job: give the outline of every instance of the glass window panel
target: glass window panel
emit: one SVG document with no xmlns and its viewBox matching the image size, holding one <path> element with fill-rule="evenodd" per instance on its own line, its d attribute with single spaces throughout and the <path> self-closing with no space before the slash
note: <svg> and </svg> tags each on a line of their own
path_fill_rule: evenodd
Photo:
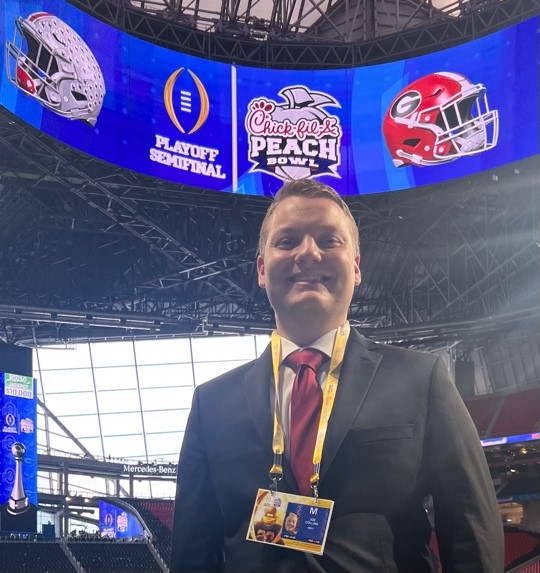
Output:
<svg viewBox="0 0 540 573">
<path fill-rule="evenodd" d="M 44 472 L 40 471 L 42 472 L 38 472 L 38 491 L 45 493 L 59 493 L 59 486 L 57 476 L 57 474 L 53 472 Z"/>
<path fill-rule="evenodd" d="M 37 382 L 36 387 L 37 391 L 37 395 L 40 400 L 43 400 L 42 384 L 40 383 L 40 379 L 38 375 L 34 374 L 34 378 L 36 378 Z"/>
<path fill-rule="evenodd" d="M 150 484 L 149 480 L 135 479 L 133 486 L 134 493 L 134 497 L 139 498 L 150 498 L 152 497 L 150 488 Z"/>
<path fill-rule="evenodd" d="M 174 408 L 172 409 L 183 408 L 190 408 L 194 391 L 193 387 L 182 387 L 178 388 L 165 388 L 143 389 L 141 391 L 143 410 L 156 410 Z"/>
<path fill-rule="evenodd" d="M 120 390 L 116 391 L 102 391 L 98 393 L 98 398 L 100 414 L 120 412 L 129 412 L 140 411 L 140 404 L 138 392 L 137 390 Z"/>
<path fill-rule="evenodd" d="M 187 422 L 187 418 L 189 414 L 189 410 L 172 410 L 170 411 L 166 411 L 144 412 L 144 416 L 145 430 L 147 434 L 163 432 L 178 432 L 184 430 Z"/>
<path fill-rule="evenodd" d="M 122 496 L 129 496 L 129 480 L 127 479 L 123 479 L 119 480 L 119 486 L 122 492 Z"/>
<path fill-rule="evenodd" d="M 140 412 L 134 413 L 114 413 L 101 415 L 101 421 L 102 431 L 104 436 L 109 436 L 131 434 L 138 434 L 142 432 L 142 421 Z"/>
<path fill-rule="evenodd" d="M 63 435 L 58 435 L 54 433 L 50 432 L 49 437 L 50 441 L 51 455 L 67 455 L 71 454 L 77 456 L 81 456 L 82 452 L 78 445 L 70 438 Z"/>
<path fill-rule="evenodd" d="M 134 360 L 133 343 L 130 341 L 122 341 L 120 342 L 108 342 L 92 343 L 91 348 L 92 362 L 94 367 L 111 366 L 134 365 Z"/>
<path fill-rule="evenodd" d="M 134 366 L 127 367 L 94 368 L 94 373 L 96 384 L 96 388 L 99 390 L 109 390 L 133 388 L 137 388 L 137 384 L 136 371 Z"/>
<path fill-rule="evenodd" d="M 59 416 L 60 421 L 69 429 L 69 431 L 79 439 L 91 437 L 100 437 L 99 421 L 96 413 L 91 415 L 77 416 Z"/>
<path fill-rule="evenodd" d="M 173 339 L 145 340 L 135 341 L 135 345 L 136 361 L 138 365 L 153 364 L 161 364 L 191 362 L 191 356 L 188 337 L 181 339 Z"/>
<path fill-rule="evenodd" d="M 170 386 L 193 386 L 193 373 L 191 363 L 187 364 L 176 364 L 156 365 L 138 366 L 139 383 L 142 388 Z"/>
<path fill-rule="evenodd" d="M 105 479 L 101 478 L 94 478 L 93 476 L 76 474 L 69 474 L 69 485 L 68 490 L 71 495 L 79 495 L 85 497 L 89 497 L 98 492 L 95 490 L 106 491 Z M 114 486 L 111 491 L 114 492 Z"/>
<path fill-rule="evenodd" d="M 80 441 L 87 450 L 95 457 L 99 459 L 103 459 L 103 453 L 101 441 L 100 436 L 95 438 L 80 438 Z"/>
<path fill-rule="evenodd" d="M 64 429 L 59 426 L 55 418 L 48 416 L 48 422 L 49 430 L 51 433 L 55 433 L 59 435 L 65 435 L 65 433 Z"/>
<path fill-rule="evenodd" d="M 192 338 L 193 358 L 194 362 L 206 361 L 235 360 L 242 360 L 246 361 L 255 358 L 255 346 L 253 336 L 218 336 L 220 337 Z"/>
<path fill-rule="evenodd" d="M 125 459 L 135 456 L 143 456 L 145 452 L 144 442 L 142 434 L 141 435 L 110 437 L 104 437 L 105 456 L 111 455 L 113 457 Z"/>
<path fill-rule="evenodd" d="M 37 349 L 38 359 L 33 362 L 35 366 L 39 366 L 42 370 L 72 368 L 86 368 L 90 367 L 90 360 L 88 344 L 84 343 L 68 347 L 62 346 L 58 346 L 42 347 Z"/>
<path fill-rule="evenodd" d="M 152 493 L 154 497 L 165 499 L 174 499 L 176 492 L 176 486 L 175 482 L 166 480 L 168 481 L 162 480 L 164 481 L 152 481 Z"/>
<path fill-rule="evenodd" d="M 75 415 L 92 413 L 96 411 L 96 406 L 95 397 L 93 392 L 83 392 L 71 393 L 67 392 L 60 394 L 55 394 L 47 395 L 44 401 L 45 405 L 57 416 L 68 414 Z"/>
<path fill-rule="evenodd" d="M 115 495 L 115 488 L 111 480 L 106 480 L 103 478 L 99 477 L 69 474 L 69 487 L 68 491 L 88 497 L 94 497 L 102 495 Z"/>
<path fill-rule="evenodd" d="M 176 463 L 178 462 L 179 454 L 184 436 L 184 432 L 171 432 L 162 435 L 156 434 L 147 435 L 147 445 L 149 454 L 149 458 L 156 460 L 162 459 Z"/>
<path fill-rule="evenodd" d="M 52 393 L 88 391 L 93 391 L 94 387 L 93 385 L 92 372 L 90 369 L 65 369 L 67 370 L 42 371 L 42 380 L 45 396 Z"/>
<path fill-rule="evenodd" d="M 270 342 L 270 335 L 257 335 L 255 336 L 256 348 L 256 356 L 259 357 L 264 351 L 269 344 Z"/>
<path fill-rule="evenodd" d="M 37 444 L 39 453 L 47 453 L 46 434 L 44 431 L 39 431 L 39 427 L 38 429 L 37 436 Z"/>
<path fill-rule="evenodd" d="M 71 349 L 60 347 L 39 349 L 46 405 L 87 448 L 99 459 L 103 456 L 92 376 L 90 368 L 90 349 L 93 356 L 102 426 L 106 436 L 105 454 L 119 460 L 146 460 L 146 455 L 142 427 L 137 379 L 141 387 L 140 396 L 144 410 L 144 427 L 147 434 L 148 455 L 150 459 L 177 462 L 193 393 L 193 374 L 189 339 L 136 341 L 135 348 L 138 370 L 134 366 L 134 346 L 131 341 L 83 344 Z M 200 338 L 193 339 L 192 344 L 196 359 L 195 376 L 198 384 L 224 373 L 260 355 L 268 345 L 270 338 L 266 335 L 252 335 Z M 83 456 L 83 451 L 49 418 L 52 453 Z M 91 487 L 104 495 L 115 495 L 114 483 L 107 479 L 107 487 Z M 40 451 L 44 451 L 45 432 L 39 431 Z M 166 495 L 159 492 L 160 484 L 153 484 L 153 495 Z M 76 482 L 70 481 L 71 487 L 83 488 L 78 477 Z M 38 427 L 44 429 L 44 417 L 40 413 Z M 174 486 L 170 495 L 174 495 Z"/>
<path fill-rule="evenodd" d="M 194 364 L 195 377 L 196 385 L 199 385 L 220 375 L 236 367 L 246 363 L 249 360 L 242 360 L 244 361 L 211 362 Z"/>
</svg>

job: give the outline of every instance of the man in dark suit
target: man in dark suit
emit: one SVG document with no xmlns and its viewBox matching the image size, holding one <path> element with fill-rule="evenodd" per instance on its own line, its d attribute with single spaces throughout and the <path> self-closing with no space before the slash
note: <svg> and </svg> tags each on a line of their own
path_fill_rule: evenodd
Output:
<svg viewBox="0 0 540 573">
<path fill-rule="evenodd" d="M 308 180 L 287 183 L 273 202 L 262 225 L 257 266 L 260 287 L 265 288 L 277 320 L 279 370 L 274 386 L 272 348 L 268 347 L 261 357 L 197 388 L 180 457 L 170 573 L 220 572 L 299 573 L 433 573 L 429 545 L 432 530 L 425 509 L 425 499 L 432 495 L 439 550 L 444 573 L 503 573 L 503 532 L 490 476 L 477 433 L 441 358 L 425 353 L 372 343 L 351 329 L 343 360 L 338 369 L 338 385 L 324 443 L 318 488 L 320 497 L 335 502 L 324 553 L 320 556 L 266 543 L 245 541 L 257 489 L 269 487 L 269 470 L 273 463 L 273 423 L 275 403 L 284 433 L 283 479 L 277 484 L 281 492 L 298 493 L 309 489 L 309 483 L 297 483 L 291 467 L 291 389 L 295 375 L 287 365 L 286 356 L 298 348 L 313 347 L 326 357 L 315 376 L 323 388 L 329 378 L 329 364 L 338 335 L 342 335 L 354 289 L 360 282 L 358 230 L 347 206 L 330 187 Z"/>
</svg>

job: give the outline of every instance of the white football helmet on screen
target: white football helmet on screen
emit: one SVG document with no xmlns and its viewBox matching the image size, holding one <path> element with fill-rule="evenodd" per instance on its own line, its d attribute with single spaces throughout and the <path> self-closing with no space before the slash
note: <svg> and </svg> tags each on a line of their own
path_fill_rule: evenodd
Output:
<svg viewBox="0 0 540 573">
<path fill-rule="evenodd" d="M 98 63 L 88 46 L 74 30 L 56 16 L 43 12 L 36 12 L 26 18 L 18 17 L 15 22 L 16 26 L 14 41 L 6 43 L 6 67 L 9 80 L 19 89 L 42 103 L 45 107 L 58 114 L 71 119 L 80 119 L 94 127 L 102 106 L 105 94 L 105 85 L 102 73 Z"/>
</svg>

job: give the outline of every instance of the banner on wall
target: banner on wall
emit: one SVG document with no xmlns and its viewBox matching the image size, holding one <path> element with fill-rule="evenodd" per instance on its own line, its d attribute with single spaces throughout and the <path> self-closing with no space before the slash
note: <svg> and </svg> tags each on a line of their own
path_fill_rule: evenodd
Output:
<svg viewBox="0 0 540 573">
<path fill-rule="evenodd" d="M 1 413 L 0 456 L 0 473 L 1 477 L 0 494 L 0 532 L 36 532 L 38 499 L 37 494 L 37 449 L 36 428 L 37 406 L 36 382 L 32 377 L 0 372 L 0 409 Z"/>
<path fill-rule="evenodd" d="M 248 68 L 201 59 L 163 48 L 125 34 L 58 0 L 9 0 L 0 5 L 0 48 L 5 54 L 0 60 L 0 104 L 28 123 L 63 142 L 106 161 L 162 179 L 213 190 L 271 196 L 285 181 L 307 176 L 328 183 L 344 195 L 376 193 L 438 183 L 516 161 L 539 152 L 539 107 L 538 64 L 540 21 L 537 17 L 466 44 L 416 58 L 356 69 L 305 71 Z"/>
</svg>

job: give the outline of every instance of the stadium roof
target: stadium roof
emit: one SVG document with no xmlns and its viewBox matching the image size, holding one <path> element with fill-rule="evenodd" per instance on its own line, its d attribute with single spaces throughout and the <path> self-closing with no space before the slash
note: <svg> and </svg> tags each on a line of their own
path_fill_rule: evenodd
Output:
<svg viewBox="0 0 540 573">
<path fill-rule="evenodd" d="M 104 163 L 51 139 L 2 109 L 0 116 L 0 337 L 5 341 L 32 344 L 77 340 L 164 336 L 210 332 L 266 332 L 273 327 L 272 310 L 256 282 L 255 260 L 258 229 L 268 203 L 266 198 L 230 195 L 168 183 Z M 539 184 L 535 158 L 446 184 L 407 191 L 347 199 L 361 226 L 363 283 L 355 294 L 350 317 L 355 324 L 383 340 L 416 344 L 451 344 L 468 337 L 478 339 L 517 321 L 538 319 L 537 295 L 540 282 L 540 263 L 537 234 L 538 206 L 532 191 Z M 538 0 L 458 2 L 443 7 L 432 2 L 379 0 L 376 13 L 363 12 L 359 20 L 382 32 L 384 23 L 393 22 L 393 33 L 407 25 L 411 10 L 423 16 L 424 27 L 415 28 L 416 39 L 439 20 L 468 23 L 459 37 L 471 39 L 470 22 L 474 22 L 474 35 L 515 21 L 540 10 Z M 321 29 L 338 21 L 338 14 L 362 8 L 364 2 L 309 2 L 223 2 L 219 7 L 220 20 L 249 19 L 272 5 L 289 14 L 288 29 L 301 31 L 302 38 L 333 37 Z M 164 14 L 155 1 L 71 0 L 74 4 L 111 23 L 120 14 L 128 32 L 149 37 L 159 31 L 156 22 L 180 30 L 184 23 L 171 21 L 169 12 L 202 16 L 202 2 L 170 2 Z M 408 45 L 412 50 L 412 36 L 402 35 L 408 42 L 385 55 L 397 57 Z M 435 37 L 421 49 L 435 48 Z"/>
</svg>

